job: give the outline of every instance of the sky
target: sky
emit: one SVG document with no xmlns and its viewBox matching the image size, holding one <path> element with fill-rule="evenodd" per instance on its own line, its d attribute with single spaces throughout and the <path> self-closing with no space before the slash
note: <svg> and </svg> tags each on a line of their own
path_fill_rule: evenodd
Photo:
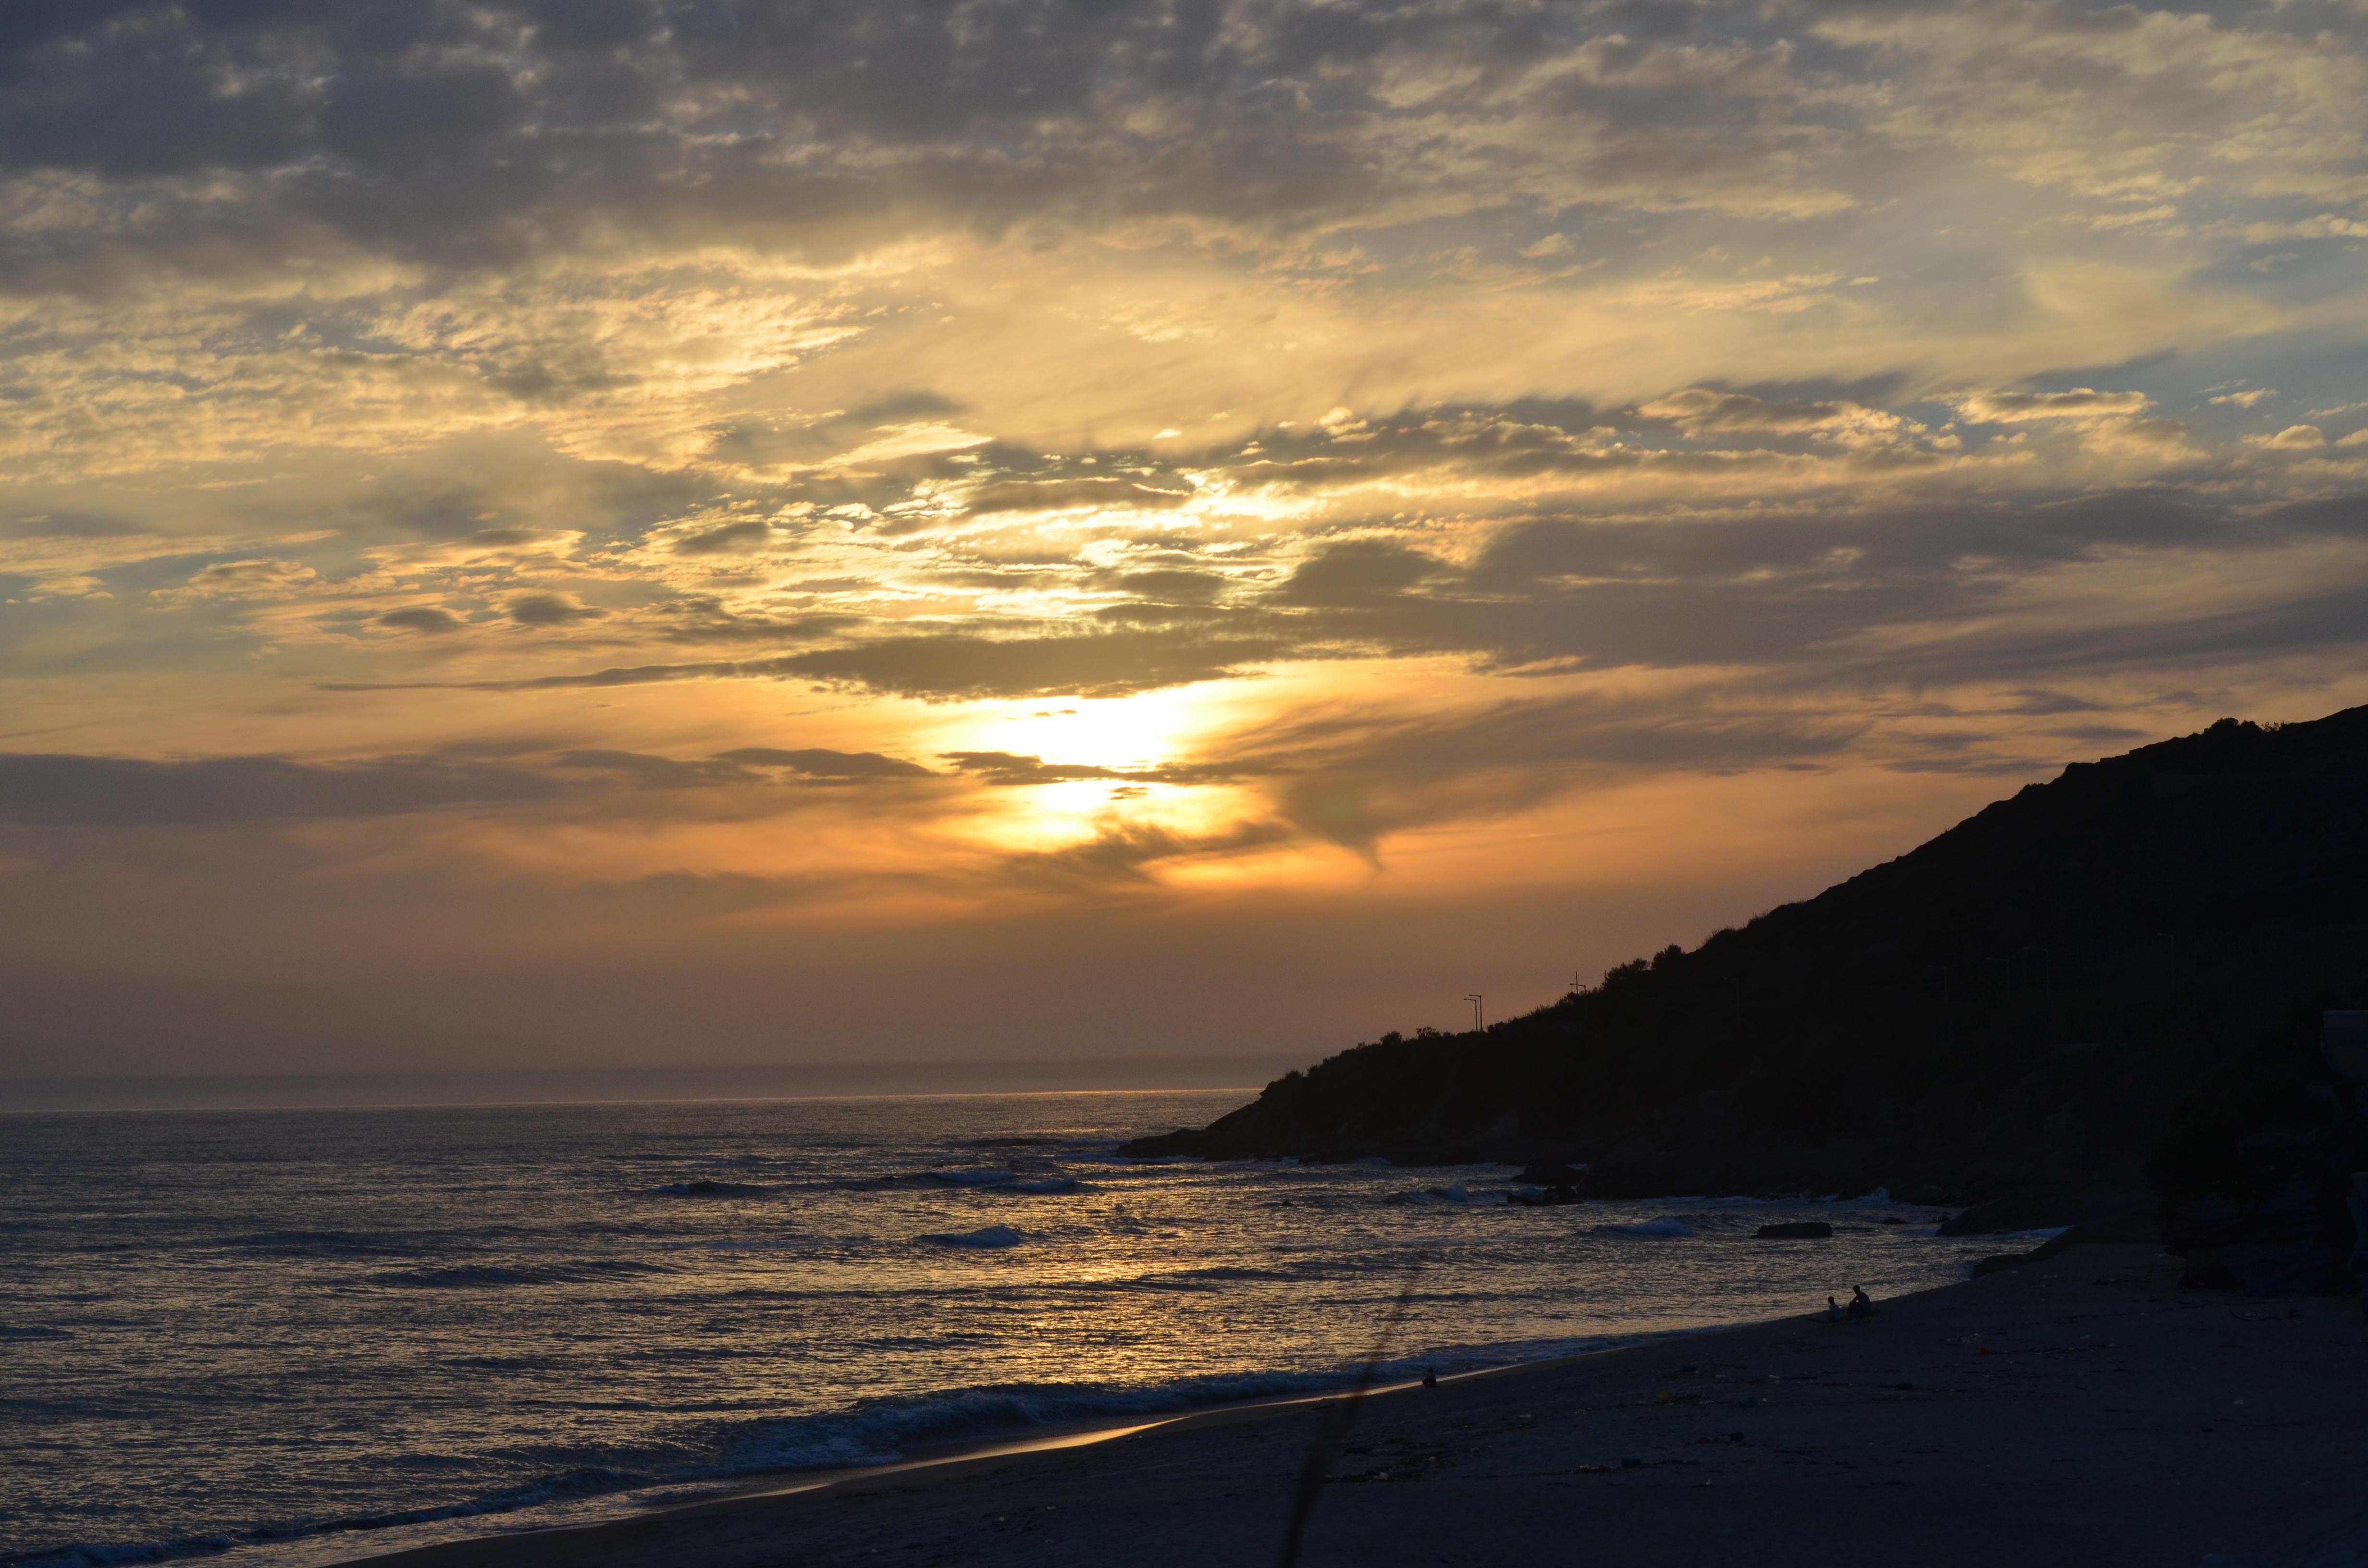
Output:
<svg viewBox="0 0 2368 1568">
<path fill-rule="evenodd" d="M 0 17 L 0 1076 L 737 1068 L 1042 1062 L 1306 1061 L 1388 1030 L 1503 1016 L 1889 858 L 2025 782 L 2229 715 L 2297 721 L 2368 700 L 2368 0 L 2275 0 L 2176 8 L 2027 0 L 1833 2 L 724 0 L 17 0 Z"/>
</svg>

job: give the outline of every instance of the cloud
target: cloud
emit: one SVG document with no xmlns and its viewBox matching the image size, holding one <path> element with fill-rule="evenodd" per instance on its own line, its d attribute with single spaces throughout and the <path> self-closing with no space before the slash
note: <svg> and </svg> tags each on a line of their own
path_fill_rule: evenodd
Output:
<svg viewBox="0 0 2368 1568">
<path fill-rule="evenodd" d="M 397 573 L 495 566 L 511 567 L 548 564 L 573 552 L 585 537 L 582 530 L 507 526 L 476 529 L 464 536 L 370 548 L 361 554 L 379 566 Z"/>
<path fill-rule="evenodd" d="M 1315 607 L 1360 607 L 1383 602 L 1443 573 L 1443 563 L 1420 551 L 1380 539 L 1329 545 L 1299 565 L 1274 596 L 1284 604 Z"/>
<path fill-rule="evenodd" d="M 964 498 L 964 508 L 975 516 L 1020 511 L 1044 511 L 1086 508 L 1171 509 L 1187 504 L 1193 495 L 1190 489 L 1163 489 L 1122 478 L 1089 477 L 1042 481 L 996 483 L 984 485 Z"/>
<path fill-rule="evenodd" d="M 997 787 L 1030 786 L 1091 780 L 1106 780 L 1134 784 L 1200 785 L 1229 781 L 1271 770 L 1271 765 L 1253 760 L 1240 763 L 1202 762 L 1136 767 L 1115 767 L 1088 764 L 1046 763 L 1038 756 L 990 751 L 966 751 L 943 754 L 958 771 Z"/>
<path fill-rule="evenodd" d="M 154 533 L 121 524 L 88 531 L 25 533 L 0 540 L 0 575 L 32 578 L 37 585 L 95 582 L 97 574 L 153 562 L 241 551 L 269 541 L 235 535 L 173 535 Z"/>
<path fill-rule="evenodd" d="M 1772 800 L 1810 769 L 1850 774 L 1768 812 L 1908 842 L 2008 773 L 2213 710 L 2294 712 L 2359 684 L 2368 522 L 2343 389 L 2365 346 L 2354 251 L 2368 216 L 2368 12 L 2338 6 L 1906 0 L 1900 5 L 1114 0 L 1103 6 L 508 0 L 277 4 L 96 0 L 0 19 L 0 642 L 19 740 L 96 753 L 19 800 L 8 845 L 50 866 L 111 855 L 103 827 L 256 822 L 253 835 L 127 834 L 197 909 L 222 867 L 288 908 L 449 864 L 357 951 L 392 967 L 501 886 L 575 889 L 483 921 L 486 973 L 595 917 L 632 949 L 663 924 L 688 943 L 880 899 L 878 950 L 909 964 L 915 907 L 1305 886 L 1414 831 L 1470 828 L 1478 860 L 1533 860 L 1497 829 L 1594 831 L 1570 792 L 1758 769 Z M 97 917 L 56 939 L 75 963 L 123 948 Z M 1679 860 L 1726 823 L 1635 830 Z M 243 756 L 138 762 L 232 734 Z M 1879 811 L 1883 768 L 1930 773 Z M 2259 431 L 2273 385 L 2305 426 Z"/>
<path fill-rule="evenodd" d="M 2140 392 L 2100 392 L 2083 387 L 2058 392 L 1976 392 L 1960 395 L 1954 402 L 1964 418 L 1981 423 L 2008 424 L 2055 419 L 2089 418 L 2137 415 L 2149 406 L 2149 399 Z"/>
<path fill-rule="evenodd" d="M 1008 858 L 999 869 L 1004 881 L 1068 892 L 1113 887 L 1150 887 L 1154 881 L 1146 869 L 1163 862 L 1225 858 L 1287 845 L 1300 835 L 1290 824 L 1277 822 L 1246 822 L 1217 832 L 1192 834 L 1158 824 L 1114 817 L 1098 825 L 1090 838 L 1053 850 L 1023 853 Z"/>
<path fill-rule="evenodd" d="M 440 607 L 413 607 L 385 612 L 374 618 L 377 624 L 392 629 L 432 635 L 442 635 L 461 630 L 467 622 Z"/>
<path fill-rule="evenodd" d="M 106 287 L 137 266 L 261 272 L 295 249 L 390 257 L 421 270 L 502 265 L 637 237 L 709 236 L 829 265 L 923 229 L 1048 222 L 1194 227 L 1268 244 L 1482 211 L 1712 212 L 1780 225 L 1855 212 L 1933 169 L 1886 153 L 1946 145 L 2011 163 L 2026 179 L 2083 182 L 2059 166 L 2075 151 L 2101 165 L 2085 181 L 2123 192 L 2178 183 L 2128 145 L 2203 120 L 2208 152 L 2251 169 L 2285 152 L 2287 188 L 2319 186 L 2342 166 L 2338 61 L 2272 28 L 2178 29 L 2078 24 L 2050 7 L 1995 4 L 1963 14 L 1915 5 L 1884 19 L 1850 12 L 1798 18 L 1739 5 L 1699 7 L 1675 28 L 1626 5 L 1543 11 L 1517 4 L 1415 4 L 1342 18 L 1319 6 L 1113 5 L 1048 26 L 1024 6 L 952 13 L 903 0 L 782 13 L 756 0 L 714 0 L 689 11 L 622 0 L 594 24 L 548 0 L 416 6 L 394 17 L 336 0 L 299 13 L 234 12 L 151 4 L 93 5 L 13 34 L 0 58 L 0 170 L 55 185 L 46 224 L 18 226 L 18 266 L 61 286 Z M 2095 108 L 2033 112 L 2031 84 L 2085 70 Z M 145 225 L 113 222 L 97 193 L 127 187 L 149 197 Z M 500 372 L 526 398 L 572 377 L 549 362 Z M 2272 107 L 2294 119 L 2284 138 L 2260 123 Z"/>
<path fill-rule="evenodd" d="M 1155 569 L 1117 574 L 1110 585 L 1142 601 L 1192 606 L 1206 605 L 1216 599 L 1227 585 L 1227 578 L 1213 573 L 1172 569 Z"/>
<path fill-rule="evenodd" d="M 746 769 L 725 760 L 684 761 L 662 756 L 613 749 L 564 750 L 553 758 L 553 765 L 561 768 L 601 771 L 619 775 L 643 788 L 666 790 L 698 788 L 745 780 L 752 777 Z"/>
<path fill-rule="evenodd" d="M 313 588 L 320 583 L 319 573 L 312 566 L 300 562 L 268 559 L 249 559 L 211 563 L 197 571 L 179 588 L 156 590 L 149 597 L 161 603 L 184 603 L 212 599 L 239 599 L 285 597 Z"/>
<path fill-rule="evenodd" d="M 1491 527 L 1460 527 L 1457 561 L 1387 536 L 1306 543 L 1289 535 L 1208 558 L 1179 551 L 1166 539 L 1119 559 L 1222 560 L 1222 573 L 1163 565 L 1138 573 L 1055 554 L 1010 571 L 930 570 L 904 583 L 861 575 L 803 581 L 886 602 L 942 591 L 942 584 L 993 585 L 1012 597 L 1012 608 L 934 599 L 925 626 L 858 614 L 744 615 L 713 595 L 604 621 L 604 635 L 793 646 L 757 657 L 614 665 L 585 672 L 498 676 L 465 683 L 489 691 L 588 690 L 696 680 L 793 681 L 947 703 L 1077 695 L 1117 696 L 1243 677 L 1287 662 L 1461 656 L 1475 670 L 1538 675 L 1588 669 L 1770 665 L 1806 673 L 1839 660 L 1856 638 L 1945 642 L 1960 628 L 1994 617 L 2018 582 L 2150 552 L 2165 562 L 2273 551 L 2294 542 L 2368 540 L 2368 517 L 2350 499 L 2263 507 L 2161 487 L 2037 502 L 2009 498 L 1855 507 L 1822 504 L 1582 522 L 1566 505 Z M 1064 600 L 1090 607 L 1063 621 L 1042 612 Z M 781 589 L 764 586 L 746 602 L 778 603 Z"/>
<path fill-rule="evenodd" d="M 692 760 L 617 749 L 588 748 L 562 751 L 552 757 L 553 767 L 609 773 L 645 789 L 683 790 L 778 781 L 778 775 L 791 775 L 803 783 L 846 784 L 933 778 L 942 777 L 916 764 L 871 752 L 853 753 L 824 748 L 742 747 Z"/>
<path fill-rule="evenodd" d="M 772 531 L 770 525 L 763 520 L 744 520 L 716 527 L 682 539 L 673 547 L 677 554 L 700 555 L 740 551 L 758 548 L 769 540 Z"/>
<path fill-rule="evenodd" d="M 1765 400 L 1749 394 L 1691 387 L 1639 405 L 1637 412 L 1645 417 L 1674 421 L 1691 437 L 1739 432 L 1847 437 L 1861 440 L 1881 439 L 1921 430 L 1921 426 L 1891 413 L 1844 401 L 1792 402 Z"/>
<path fill-rule="evenodd" d="M 318 763 L 266 756 L 163 760 L 81 755 L 0 753 L 0 822 L 41 828 L 208 828 L 306 819 L 368 819 L 462 808 L 493 808 L 503 813 L 596 804 L 587 790 L 620 784 L 634 790 L 675 791 L 777 784 L 785 779 L 814 785 L 884 784 L 943 777 L 917 764 L 875 753 L 812 748 L 744 747 L 689 760 L 619 749 L 579 748 L 558 751 L 545 765 L 445 756 L 395 756 Z"/>
<path fill-rule="evenodd" d="M 339 764 L 307 764 L 274 756 L 237 756 L 176 761 L 50 754 L 0 754 L 0 819 L 40 826 L 201 827 L 285 819 L 381 816 L 459 805 L 522 806 L 552 801 L 561 790 L 546 776 L 518 767 L 420 758 L 394 758 Z"/>
<path fill-rule="evenodd" d="M 933 778 L 938 776 L 919 764 L 871 752 L 851 753 L 820 748 L 795 748 L 742 747 L 718 755 L 717 760 L 754 768 L 775 768 L 787 770 L 818 781 L 859 781 Z"/>
<path fill-rule="evenodd" d="M 1582 694 L 1501 702 L 1444 716 L 1407 717 L 1360 710 L 1287 721 L 1236 739 L 1249 756 L 1265 759 L 1280 775 L 1276 806 L 1281 816 L 1312 836 L 1372 855 L 1383 836 L 1409 827 L 1526 810 L 1563 792 L 1625 772 L 1752 768 L 1827 759 L 1843 751 L 1859 728 L 1813 713 L 1675 713 Z"/>
<path fill-rule="evenodd" d="M 582 619 L 600 617 L 606 612 L 586 606 L 572 596 L 559 593 L 541 592 L 516 595 L 505 601 L 503 608 L 506 614 L 521 625 L 541 628 L 568 625 Z"/>
</svg>

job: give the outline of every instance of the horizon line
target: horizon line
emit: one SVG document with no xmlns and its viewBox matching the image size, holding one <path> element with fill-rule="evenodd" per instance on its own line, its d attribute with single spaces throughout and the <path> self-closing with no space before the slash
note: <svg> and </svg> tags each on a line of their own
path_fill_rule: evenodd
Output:
<svg viewBox="0 0 2368 1568">
<path fill-rule="evenodd" d="M 657 1104 L 1111 1093 L 1256 1092 L 1286 1070 L 1276 1054 L 1260 1052 L 1211 1056 L 1168 1056 L 1125 1059 L 1034 1058 L 929 1062 L 666 1067 L 416 1070 L 368 1072 L 114 1074 L 0 1079 L 0 1115 L 249 1110 L 449 1108 L 606 1104 Z"/>
</svg>

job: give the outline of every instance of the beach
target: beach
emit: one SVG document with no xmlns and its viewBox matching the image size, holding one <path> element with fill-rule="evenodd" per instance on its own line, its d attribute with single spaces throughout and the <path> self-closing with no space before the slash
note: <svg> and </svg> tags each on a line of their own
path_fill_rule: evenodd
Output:
<svg viewBox="0 0 2368 1568">
<path fill-rule="evenodd" d="M 2353 1298 L 2262 1299 L 2177 1289 L 2180 1263 L 2148 1244 L 2084 1244 L 1968 1282 L 1890 1300 L 1861 1321 L 1802 1315 L 1368 1395 L 1326 1455 L 1299 1561 L 1309 1564 L 1610 1562 L 1626 1564 L 2037 1563 L 2199 1565 L 2210 1560 L 2333 1568 L 2368 1553 L 2368 1323 Z M 1316 1401 L 1185 1415 L 1098 1443 L 862 1474 L 786 1493 L 734 1495 L 572 1529 L 483 1538 L 371 1559 L 403 1567 L 742 1568 L 789 1562 L 1190 1564 L 1277 1562 L 1312 1445 L 1339 1406 Z"/>
</svg>

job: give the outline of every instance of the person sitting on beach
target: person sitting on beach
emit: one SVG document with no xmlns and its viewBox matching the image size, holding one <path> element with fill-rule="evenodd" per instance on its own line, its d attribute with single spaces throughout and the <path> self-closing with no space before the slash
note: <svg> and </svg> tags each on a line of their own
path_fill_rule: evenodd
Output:
<svg viewBox="0 0 2368 1568">
<path fill-rule="evenodd" d="M 1861 1286 L 1854 1285 L 1852 1300 L 1847 1310 L 1849 1315 L 1855 1318 L 1871 1315 L 1876 1311 L 1873 1303 Z"/>
<path fill-rule="evenodd" d="M 1836 1322 L 1843 1321 L 1848 1315 L 1833 1295 L 1827 1297 L 1827 1305 L 1825 1314 L 1826 1321 Z"/>
</svg>

